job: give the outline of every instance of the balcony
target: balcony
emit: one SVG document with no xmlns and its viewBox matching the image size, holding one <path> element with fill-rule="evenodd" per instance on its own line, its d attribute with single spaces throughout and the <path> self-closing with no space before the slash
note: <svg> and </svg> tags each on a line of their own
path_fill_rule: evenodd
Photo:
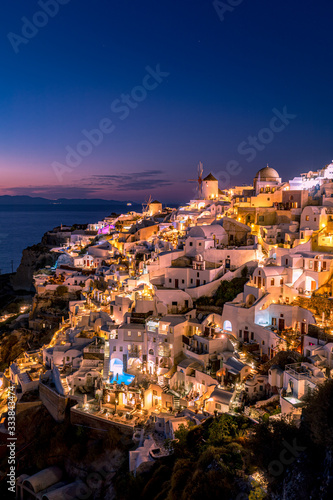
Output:
<svg viewBox="0 0 333 500">
<path fill-rule="evenodd" d="M 133 348 L 128 350 L 128 357 L 131 358 L 140 358 L 141 356 L 141 350 Z"/>
<path fill-rule="evenodd" d="M 314 377 L 312 371 L 301 363 L 292 363 L 294 364 L 286 365 L 285 367 L 285 371 L 297 380 L 302 380 L 306 379 L 309 380 L 313 380 Z"/>
</svg>

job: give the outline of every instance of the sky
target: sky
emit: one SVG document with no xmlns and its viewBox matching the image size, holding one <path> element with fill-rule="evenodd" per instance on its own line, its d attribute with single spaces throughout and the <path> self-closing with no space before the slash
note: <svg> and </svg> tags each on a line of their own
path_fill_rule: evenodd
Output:
<svg viewBox="0 0 333 500">
<path fill-rule="evenodd" d="M 0 26 L 1 77 L 0 82 L 0 194 L 40 196 L 48 198 L 100 198 L 143 202 L 151 196 L 165 202 L 187 202 L 195 193 L 197 169 L 199 160 L 204 164 L 204 176 L 212 172 L 218 179 L 222 188 L 251 182 L 256 172 L 267 164 L 277 170 L 284 181 L 306 171 L 323 167 L 333 160 L 332 26 L 333 6 L 330 1 L 282 0 L 276 2 L 261 0 L 228 0 L 217 2 L 203 0 L 133 1 L 89 0 L 12 0 L 2 11 Z"/>
</svg>

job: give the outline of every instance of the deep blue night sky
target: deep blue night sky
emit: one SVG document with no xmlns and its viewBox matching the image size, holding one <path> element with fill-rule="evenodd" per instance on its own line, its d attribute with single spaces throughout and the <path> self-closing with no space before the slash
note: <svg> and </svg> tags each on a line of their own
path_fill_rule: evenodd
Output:
<svg viewBox="0 0 333 500">
<path fill-rule="evenodd" d="M 186 201 L 193 195 L 194 184 L 184 182 L 196 176 L 196 164 L 202 160 L 205 174 L 212 172 L 219 177 L 223 188 L 226 166 L 232 159 L 239 163 L 239 174 L 230 176 L 229 185 L 249 183 L 258 169 L 268 164 L 278 170 L 284 181 L 301 172 L 322 167 L 333 159 L 332 94 L 332 31 L 333 3 L 301 0 L 270 2 L 262 0 L 243 0 L 220 20 L 212 1 L 196 0 L 143 1 L 71 0 L 59 6 L 59 12 L 52 18 L 47 15 L 34 17 L 43 1 L 12 0 L 3 10 L 1 17 L 1 110 L 0 123 L 1 171 L 0 194 L 24 194 L 49 197 L 95 197 L 141 201 L 151 195 L 165 202 Z M 66 164 L 66 146 L 74 148 L 85 138 L 81 131 L 95 129 L 104 118 L 109 118 L 114 128 L 75 166 Z M 154 89 L 135 94 L 144 98 L 125 113 L 111 111 L 110 104 L 142 83 L 148 67 L 155 69 L 158 64 L 162 73 L 168 73 Z M 281 131 L 262 135 L 268 141 L 252 154 L 239 154 L 239 145 L 270 125 L 274 109 L 282 112 L 284 106 L 293 117 Z M 24 18 L 47 24 L 34 33 L 24 31 Z M 54 161 L 63 164 L 54 168 Z"/>
</svg>

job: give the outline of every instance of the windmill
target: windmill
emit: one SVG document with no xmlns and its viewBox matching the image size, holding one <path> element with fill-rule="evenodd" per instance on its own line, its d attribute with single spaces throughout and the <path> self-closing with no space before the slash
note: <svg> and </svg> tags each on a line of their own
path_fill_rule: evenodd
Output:
<svg viewBox="0 0 333 500">
<path fill-rule="evenodd" d="M 197 179 L 189 179 L 190 182 L 197 182 L 198 184 L 197 190 L 198 194 L 198 199 L 201 199 L 202 197 L 202 191 L 203 173 L 203 166 L 202 162 L 199 162 L 197 169 L 198 171 L 198 175 Z"/>
<path fill-rule="evenodd" d="M 152 200 L 151 194 L 148 199 L 143 203 L 142 204 L 142 212 L 143 214 L 147 214 L 149 210 L 149 205 L 151 204 Z"/>
</svg>

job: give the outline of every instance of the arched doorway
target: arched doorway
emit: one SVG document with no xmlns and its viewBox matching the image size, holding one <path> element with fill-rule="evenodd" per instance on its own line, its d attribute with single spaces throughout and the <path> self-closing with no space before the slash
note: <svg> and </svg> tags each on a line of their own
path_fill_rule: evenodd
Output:
<svg viewBox="0 0 333 500">
<path fill-rule="evenodd" d="M 253 294 L 249 294 L 248 296 L 247 294 L 246 301 L 246 307 L 248 307 L 248 308 L 252 306 L 256 299 L 254 295 Z"/>
<path fill-rule="evenodd" d="M 232 325 L 230 321 L 229 320 L 225 320 L 223 325 L 223 329 L 227 331 L 232 332 Z"/>
</svg>

